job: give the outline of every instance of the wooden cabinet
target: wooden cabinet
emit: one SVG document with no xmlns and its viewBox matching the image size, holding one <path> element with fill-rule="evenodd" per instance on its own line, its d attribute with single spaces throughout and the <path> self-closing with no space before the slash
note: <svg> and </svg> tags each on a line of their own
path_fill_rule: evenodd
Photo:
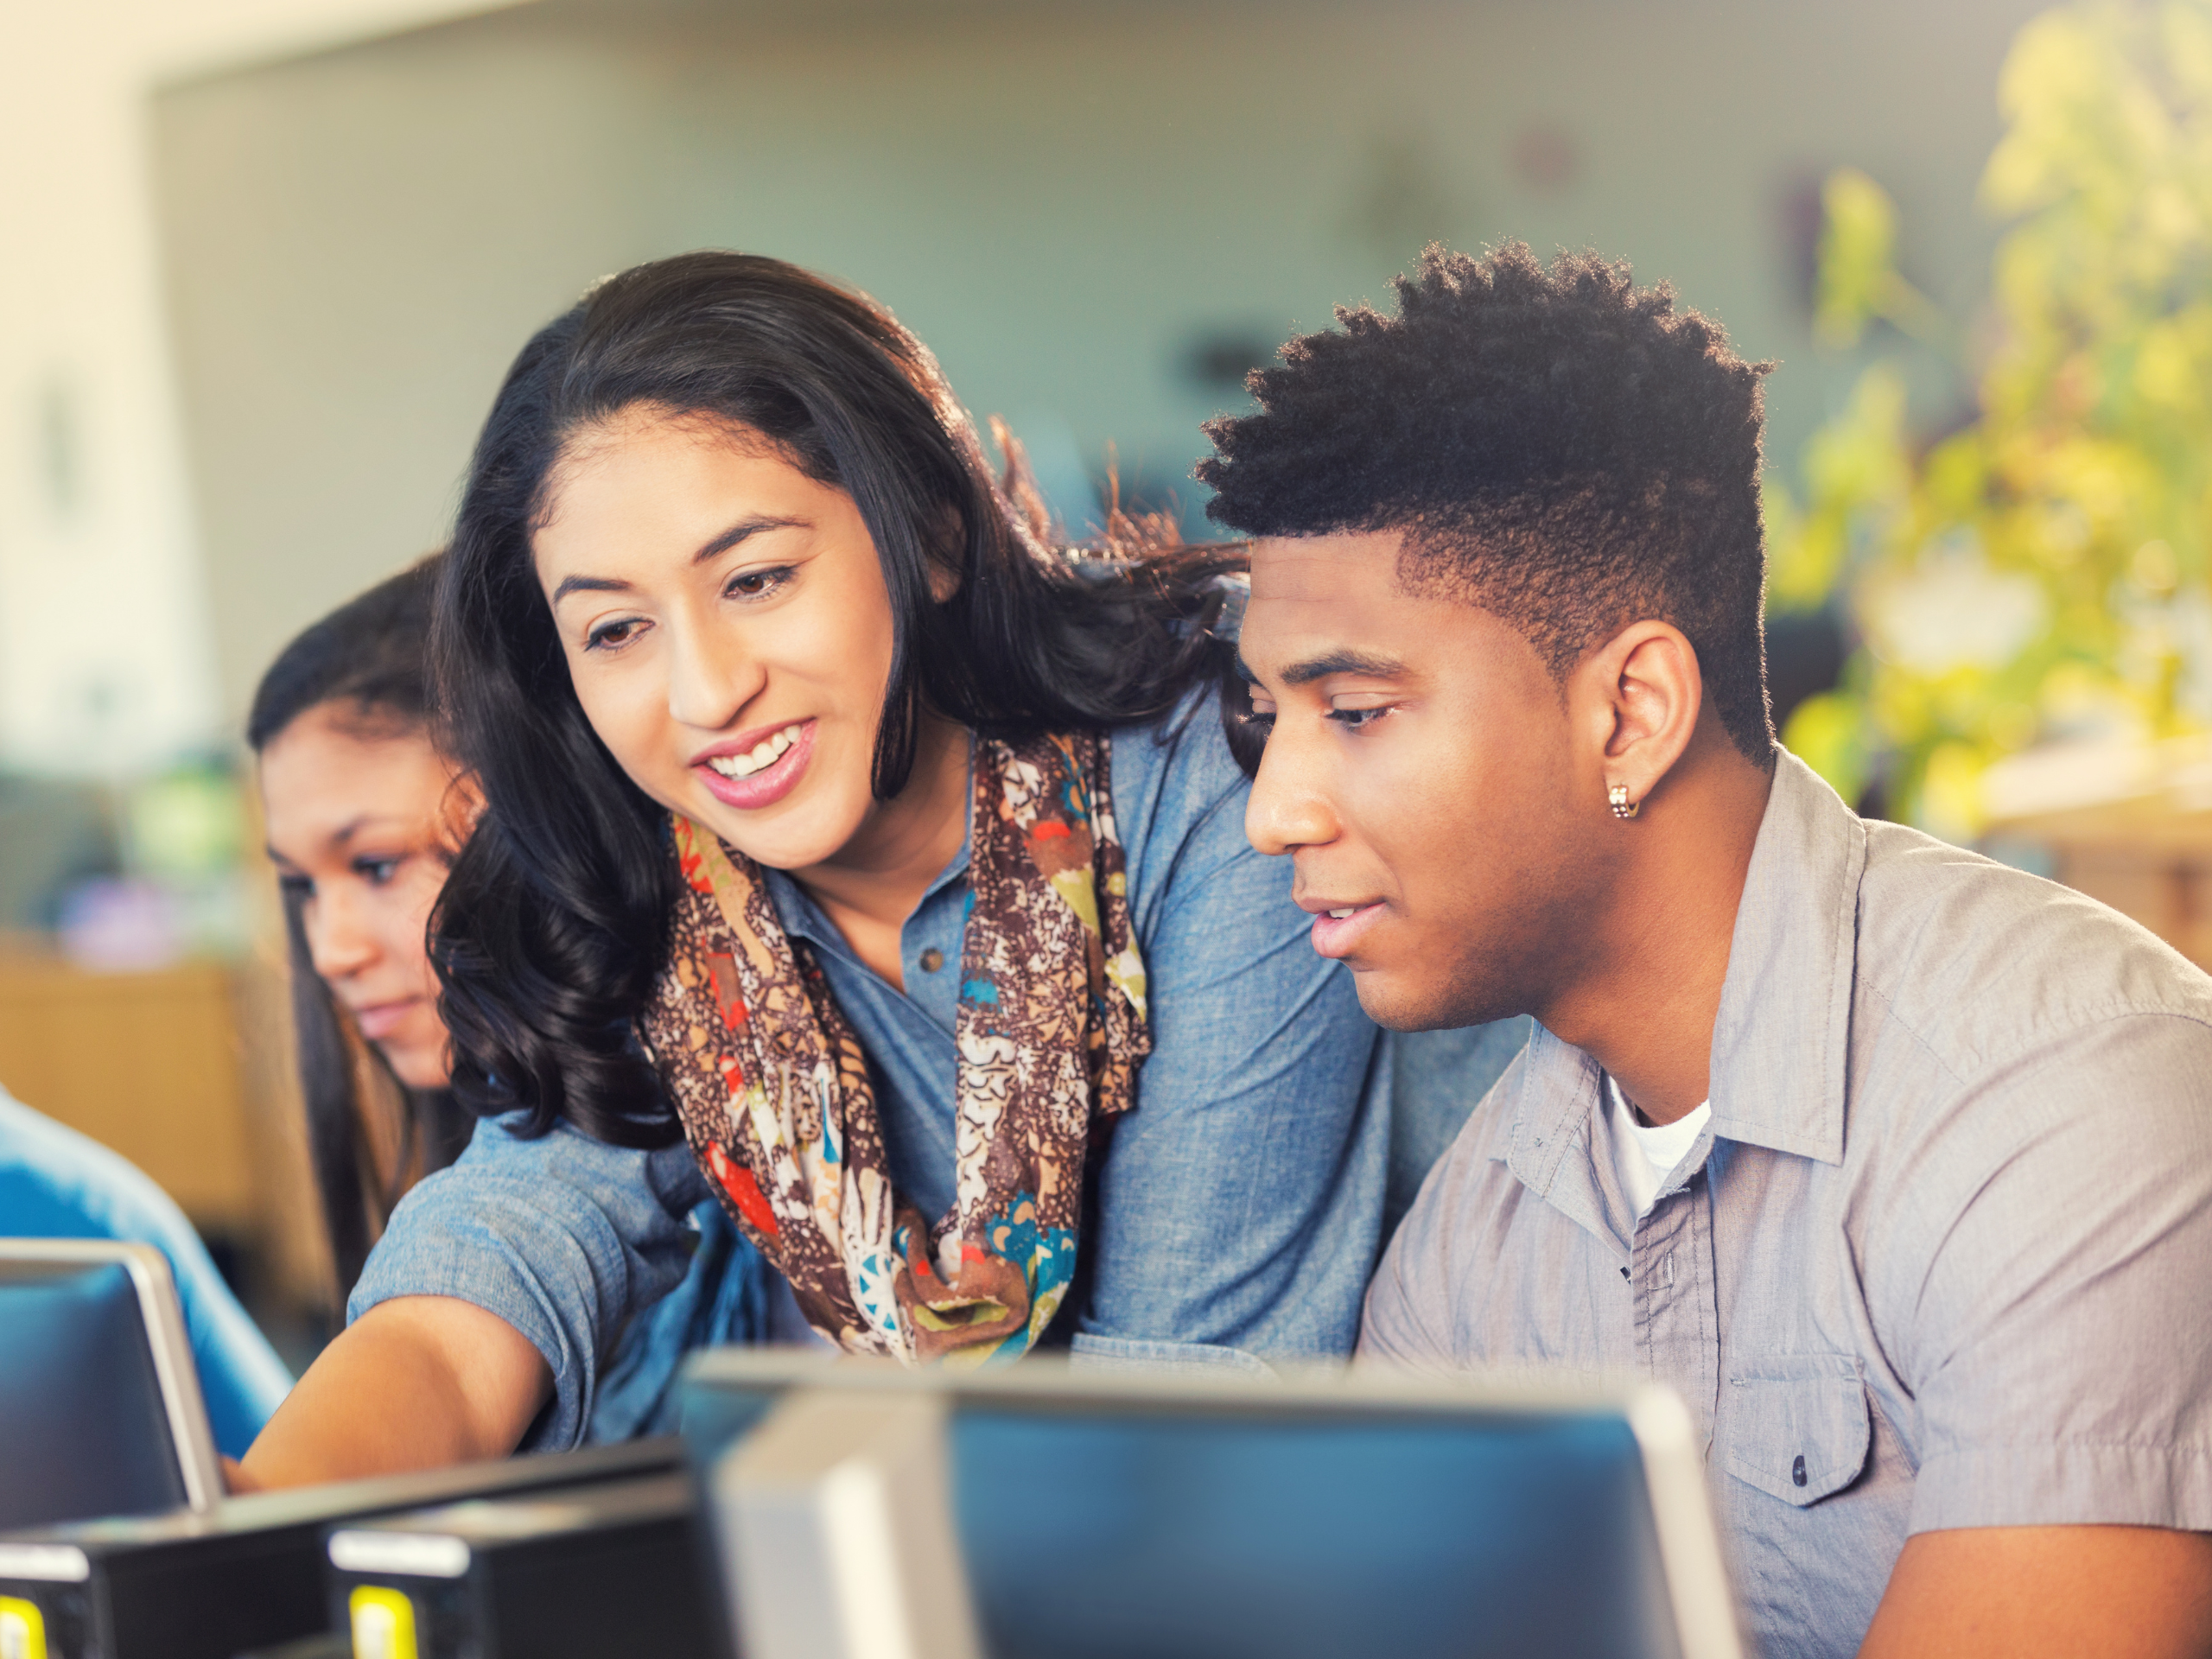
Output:
<svg viewBox="0 0 2212 1659">
<path fill-rule="evenodd" d="M 258 1214 L 248 1100 L 240 1053 L 234 976 L 222 963 L 193 963 L 149 973 L 89 973 L 48 957 L 0 957 L 0 1084 L 23 1103 L 123 1154 L 166 1190 L 203 1230 L 257 1231 Z"/>
<path fill-rule="evenodd" d="M 2184 736 L 2157 743 L 2060 746 L 2024 753 L 1993 767 L 1983 781 L 1992 836 L 2030 842 L 2048 850 L 2053 877 L 2139 921 L 2200 966 L 2212 970 L 2212 739 Z"/>
</svg>

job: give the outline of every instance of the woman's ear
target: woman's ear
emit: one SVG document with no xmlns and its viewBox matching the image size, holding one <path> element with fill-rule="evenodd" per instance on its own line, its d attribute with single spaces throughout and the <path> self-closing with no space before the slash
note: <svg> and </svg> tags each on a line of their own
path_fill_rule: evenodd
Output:
<svg viewBox="0 0 2212 1659">
<path fill-rule="evenodd" d="M 932 517 L 931 544 L 927 552 L 929 585 L 933 601 L 940 605 L 947 602 L 957 594 L 961 587 L 966 526 L 958 510 L 946 503 Z"/>
<path fill-rule="evenodd" d="M 1647 620 L 1631 623 L 1586 658 L 1570 678 L 1570 702 L 1590 743 L 1591 759 L 1609 800 L 1620 790 L 1615 810 L 1620 816 L 1633 816 L 1680 760 L 1694 735 L 1702 708 L 1702 677 L 1695 650 L 1680 629 L 1664 621 Z"/>
<path fill-rule="evenodd" d="M 480 786 L 472 772 L 456 770 L 450 779 L 440 806 L 439 824 L 441 841 L 449 854 L 457 854 L 474 833 L 486 804 Z"/>
</svg>

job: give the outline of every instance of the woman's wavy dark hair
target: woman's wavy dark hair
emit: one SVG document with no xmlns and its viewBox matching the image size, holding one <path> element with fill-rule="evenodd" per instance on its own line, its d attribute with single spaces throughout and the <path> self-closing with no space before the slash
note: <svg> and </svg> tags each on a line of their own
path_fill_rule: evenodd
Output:
<svg viewBox="0 0 2212 1659">
<path fill-rule="evenodd" d="M 992 736 L 1091 728 L 1166 717 L 1198 686 L 1219 685 L 1223 721 L 1244 760 L 1233 647 L 1217 635 L 1243 549 L 1173 546 L 1164 518 L 1140 522 L 1116 510 L 1101 545 L 1052 554 L 1040 501 L 1008 436 L 1007 477 L 995 480 L 974 429 L 927 350 L 876 302 L 781 261 L 732 252 L 702 251 L 643 265 L 607 281 L 528 343 L 506 377 L 478 442 L 439 589 L 432 652 L 448 747 L 479 779 L 486 808 L 445 890 L 432 931 L 460 1096 L 479 1113 L 527 1109 L 534 1133 L 563 1119 L 607 1141 L 640 1147 L 671 1143 L 679 1131 L 631 1028 L 663 963 L 675 887 L 662 810 L 630 781 L 594 733 L 577 700 L 532 563 L 532 536 L 547 514 L 549 482 L 569 442 L 634 408 L 711 421 L 763 439 L 810 477 L 849 493 L 874 541 L 894 617 L 894 648 L 872 767 L 874 795 L 891 799 L 908 781 L 925 709 Z M 950 600 L 932 598 L 932 570 L 957 578 Z"/>
<path fill-rule="evenodd" d="M 467 1141 L 474 1122 L 448 1090 L 410 1090 L 399 1082 L 381 1054 L 352 1030 L 313 964 L 302 919 L 303 895 L 288 889 L 284 895 L 291 999 L 311 1167 L 318 1189 L 341 1302 L 358 1279 L 374 1237 L 408 1185 L 453 1160 Z M 431 731 L 426 643 L 437 562 L 435 556 L 377 586 L 310 626 L 286 646 L 259 682 L 249 715 L 246 740 L 257 754 L 309 709 L 337 704 L 364 734 L 427 738 Z M 397 1147 L 389 1175 L 377 1175 L 372 1141 L 389 1138 Z M 396 1119 L 397 1135 L 378 1136 L 371 1127 L 372 1115 Z"/>
</svg>

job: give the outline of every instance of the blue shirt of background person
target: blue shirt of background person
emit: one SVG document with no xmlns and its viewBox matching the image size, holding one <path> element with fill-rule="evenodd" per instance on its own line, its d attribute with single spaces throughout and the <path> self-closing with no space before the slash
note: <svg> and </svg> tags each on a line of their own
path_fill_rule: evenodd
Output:
<svg viewBox="0 0 2212 1659">
<path fill-rule="evenodd" d="M 572 1442 L 588 1431 L 594 1370 L 683 1270 L 684 1217 L 702 1190 L 636 1026 L 661 972 L 681 883 L 667 836 L 677 812 L 760 868 L 785 931 L 807 939 L 871 1065 L 893 1179 L 925 1213 L 953 1183 L 948 982 L 959 961 L 973 736 L 1110 732 L 1113 798 L 1150 988 L 1152 1057 L 1087 1173 L 1085 1232 L 1060 1334 L 1099 1360 L 1215 1363 L 1347 1351 L 1382 1221 L 1390 1101 L 1387 1058 L 1338 970 L 1307 961 L 1287 883 L 1243 845 L 1236 742 L 1243 696 L 1225 629 L 1234 550 L 1170 550 L 1121 521 L 1122 553 L 1079 563 L 1050 550 L 1018 472 L 1001 486 L 925 349 L 874 302 L 771 259 L 710 252 L 610 278 L 524 348 L 488 418 L 440 575 L 434 632 L 443 729 L 484 804 L 437 902 L 433 933 L 457 1096 L 505 1121 L 399 1208 L 362 1281 L 359 1314 L 320 1359 L 245 1462 L 250 1477 L 284 1482 Z"/>
<path fill-rule="evenodd" d="M 190 1222 L 161 1188 L 128 1160 L 99 1143 L 29 1109 L 0 1089 L 0 1237 L 111 1239 L 153 1244 L 170 1263 L 217 1446 L 226 1456 L 241 1457 L 291 1387 L 290 1374 L 225 1283 Z"/>
</svg>

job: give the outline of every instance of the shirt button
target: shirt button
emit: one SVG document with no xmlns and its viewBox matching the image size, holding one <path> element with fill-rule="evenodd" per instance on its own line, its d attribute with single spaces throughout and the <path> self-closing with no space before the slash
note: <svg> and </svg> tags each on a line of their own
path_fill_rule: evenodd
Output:
<svg viewBox="0 0 2212 1659">
<path fill-rule="evenodd" d="M 1801 1453 L 1795 1458 L 1792 1468 L 1792 1479 L 1795 1485 L 1801 1488 L 1808 1485 L 1808 1473 L 1805 1458 Z"/>
<path fill-rule="evenodd" d="M 925 950 L 919 954 L 918 963 L 924 971 L 933 974 L 940 969 L 944 962 L 943 953 L 932 946 Z"/>
</svg>

